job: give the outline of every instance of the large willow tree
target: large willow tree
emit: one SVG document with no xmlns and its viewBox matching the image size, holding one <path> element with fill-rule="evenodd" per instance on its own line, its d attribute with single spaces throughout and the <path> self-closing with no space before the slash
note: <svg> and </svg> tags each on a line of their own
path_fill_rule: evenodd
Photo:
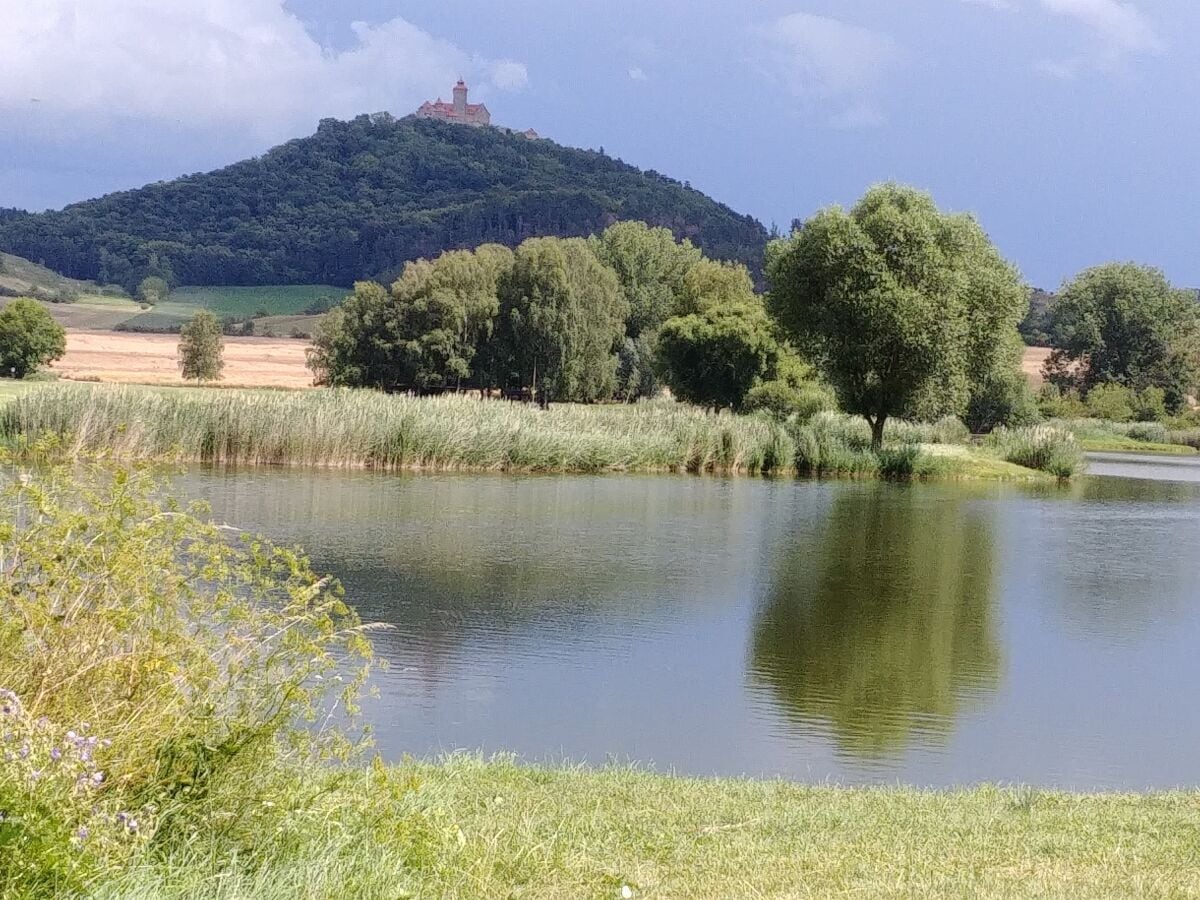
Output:
<svg viewBox="0 0 1200 900">
<path fill-rule="evenodd" d="M 996 367 L 1012 365 L 1012 339 L 1029 302 L 1016 269 L 1004 260 L 972 216 L 942 213 L 928 194 L 890 183 L 871 189 L 851 211 L 835 207 L 820 211 L 789 238 L 775 242 L 768 249 L 769 308 L 784 331 L 821 369 L 847 411 L 863 416 L 871 426 L 874 446 L 880 446 L 887 419 L 919 409 L 964 413 L 974 388 Z"/>
</svg>

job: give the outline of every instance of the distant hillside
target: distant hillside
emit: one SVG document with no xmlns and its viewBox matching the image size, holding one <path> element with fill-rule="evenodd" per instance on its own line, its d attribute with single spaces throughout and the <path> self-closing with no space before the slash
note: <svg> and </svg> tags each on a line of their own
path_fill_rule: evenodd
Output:
<svg viewBox="0 0 1200 900">
<path fill-rule="evenodd" d="M 347 121 L 323 120 L 315 135 L 292 141 L 256 158 L 210 173 L 193 175 L 77 204 L 56 212 L 0 216 L 0 248 L 34 259 L 70 276 L 135 288 L 142 277 L 155 273 L 189 285 L 326 284 L 345 286 L 365 277 L 391 277 L 410 259 L 490 241 L 513 245 L 530 236 L 585 236 L 619 219 L 635 219 L 668 227 L 702 247 L 712 257 L 744 260 L 757 272 L 767 236 L 763 226 L 679 182 L 598 154 L 484 128 L 470 128 L 380 114 Z"/>
<path fill-rule="evenodd" d="M 33 263 L 26 259 L 8 253 L 0 253 L 0 297 L 32 297 L 53 302 L 73 302 L 83 295 L 100 293 L 98 287 L 91 283 L 65 277 L 44 266 Z"/>
</svg>

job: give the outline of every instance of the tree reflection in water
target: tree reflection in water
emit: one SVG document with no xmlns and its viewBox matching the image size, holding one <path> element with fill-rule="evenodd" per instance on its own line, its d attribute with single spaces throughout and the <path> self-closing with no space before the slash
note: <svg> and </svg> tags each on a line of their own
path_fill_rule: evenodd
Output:
<svg viewBox="0 0 1200 900">
<path fill-rule="evenodd" d="M 755 689 L 764 692 L 788 719 L 829 728 L 842 752 L 868 760 L 899 756 L 911 743 L 944 741 L 965 703 L 994 690 L 999 678 L 1001 656 L 996 631 L 996 558 L 988 505 L 925 486 L 871 485 L 837 495 L 815 543 L 790 548 L 779 564 L 778 574 L 755 624 L 749 677 Z"/>
</svg>

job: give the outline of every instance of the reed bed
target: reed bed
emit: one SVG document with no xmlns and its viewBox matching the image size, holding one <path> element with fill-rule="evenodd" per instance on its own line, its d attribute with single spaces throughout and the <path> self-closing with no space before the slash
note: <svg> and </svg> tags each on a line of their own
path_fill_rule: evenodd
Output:
<svg viewBox="0 0 1200 900">
<path fill-rule="evenodd" d="M 526 405 L 462 396 L 417 398 L 366 391 L 331 390 L 296 393 L 194 389 L 158 390 L 134 387 L 58 385 L 16 396 L 0 410 L 0 440 L 19 449 L 52 439 L 65 457 L 199 462 L 227 465 L 265 465 L 403 470 L 538 472 L 700 472 L 762 474 L 792 468 L 795 454 L 793 440 L 783 426 L 764 418 L 717 415 L 671 401 L 656 401 L 627 406 L 559 405 L 545 411 Z"/>
</svg>

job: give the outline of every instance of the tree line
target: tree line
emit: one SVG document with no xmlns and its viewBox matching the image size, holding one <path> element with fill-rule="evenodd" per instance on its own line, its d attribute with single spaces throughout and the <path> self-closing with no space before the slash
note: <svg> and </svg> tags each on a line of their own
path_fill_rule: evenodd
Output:
<svg viewBox="0 0 1200 900">
<path fill-rule="evenodd" d="M 530 236 L 585 236 L 621 219 L 640 219 L 689 237 L 714 257 L 741 260 L 758 272 L 768 234 L 761 224 L 670 178 L 633 167 L 599 152 L 581 150 L 488 129 L 472 129 L 378 113 L 349 121 L 323 120 L 316 133 L 217 171 L 178 178 L 36 215 L 0 210 L 0 247 L 77 278 L 118 285 L 133 295 L 146 277 L 161 279 L 169 285 L 333 284 L 348 287 L 363 276 L 391 282 L 408 260 L 487 242 L 515 246 Z"/>
<path fill-rule="evenodd" d="M 467 390 L 494 391 L 546 401 L 632 400 L 656 394 L 665 383 L 681 398 L 707 406 L 741 408 L 749 391 L 758 383 L 787 375 L 797 386 L 810 374 L 775 331 L 745 265 L 710 260 L 688 241 L 677 241 L 670 230 L 623 221 L 588 239 L 543 237 L 526 240 L 514 250 L 492 243 L 408 264 L 389 290 L 376 282 L 359 282 L 352 295 L 320 322 L 308 358 L 320 384 L 424 393 Z"/>
<path fill-rule="evenodd" d="M 422 393 L 467 390 L 576 402 L 648 397 L 665 387 L 682 400 L 714 408 L 765 409 L 785 415 L 835 403 L 869 422 L 877 446 L 889 418 L 961 417 L 974 432 L 1036 422 L 1041 412 L 1020 366 L 1024 347 L 1019 328 L 1029 312 L 1030 290 L 971 215 L 941 212 L 928 193 L 889 183 L 872 188 L 852 209 L 826 208 L 767 246 L 765 272 L 768 290 L 760 296 L 745 265 L 714 261 L 666 229 L 624 221 L 586 239 L 534 238 L 512 249 L 490 244 L 409 264 L 391 287 L 365 281 L 321 323 L 309 356 L 320 383 Z M 1066 287 L 1051 306 L 1050 320 L 1058 345 L 1048 368 L 1052 389 L 1078 395 L 1123 389 L 1164 414 L 1182 410 L 1196 382 L 1200 359 L 1196 302 L 1154 270 L 1128 264 L 1090 269 Z"/>
</svg>

